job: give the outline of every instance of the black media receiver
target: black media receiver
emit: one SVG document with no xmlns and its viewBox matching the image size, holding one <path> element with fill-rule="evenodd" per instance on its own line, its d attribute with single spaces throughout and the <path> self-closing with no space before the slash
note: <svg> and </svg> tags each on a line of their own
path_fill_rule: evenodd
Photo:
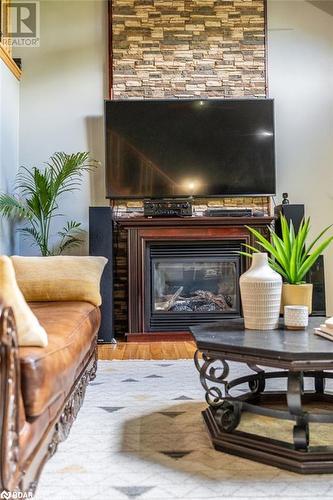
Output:
<svg viewBox="0 0 333 500">
<path fill-rule="evenodd" d="M 188 199 L 162 199 L 158 200 L 144 200 L 144 217 L 175 217 L 192 216 L 192 201 Z"/>
<path fill-rule="evenodd" d="M 234 208 L 236 209 L 228 208 L 219 208 L 215 209 L 209 209 L 206 211 L 206 215 L 212 217 L 251 217 L 253 214 L 251 209 L 243 208 L 245 209 L 239 208 Z"/>
</svg>

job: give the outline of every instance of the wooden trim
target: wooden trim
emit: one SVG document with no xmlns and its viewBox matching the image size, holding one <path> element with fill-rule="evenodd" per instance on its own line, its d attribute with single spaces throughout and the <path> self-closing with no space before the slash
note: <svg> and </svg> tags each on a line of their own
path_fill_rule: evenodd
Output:
<svg viewBox="0 0 333 500">
<path fill-rule="evenodd" d="M 113 99 L 113 37 L 112 33 L 113 29 L 112 30 L 113 25 L 112 18 L 112 0 L 108 0 L 108 74 L 109 82 L 108 80 L 109 99 Z"/>
<path fill-rule="evenodd" d="M 268 67 L 268 2 L 267 0 L 263 0 L 264 14 L 264 31 L 265 63 L 265 93 L 267 99 L 269 96 L 269 88 Z"/>
<path fill-rule="evenodd" d="M 209 217 L 203 216 L 193 217 L 171 218 L 166 217 L 162 218 L 158 217 L 154 218 L 143 217 L 139 217 L 134 217 L 130 218 L 120 217 L 115 219 L 118 225 L 125 228 L 133 228 L 137 227 L 141 228 L 146 227 L 157 227 L 159 228 L 167 226 L 174 227 L 183 227 L 204 226 L 205 228 L 219 226 L 242 226 L 249 225 L 255 227 L 259 225 L 269 226 L 276 218 L 267 216 L 263 217 Z"/>
<path fill-rule="evenodd" d="M 0 58 L 6 65 L 15 77 L 19 80 L 21 79 L 22 72 L 8 52 L 2 43 L 0 43 Z"/>
<path fill-rule="evenodd" d="M 21 473 L 19 465 L 20 452 L 19 447 L 19 406 L 20 362 L 18 352 L 18 345 L 16 327 L 13 312 L 11 308 L 4 308 L 0 302 L 0 392 L 1 396 L 0 405 L 0 491 L 4 490 L 11 491 L 15 490 L 20 478 Z"/>
</svg>

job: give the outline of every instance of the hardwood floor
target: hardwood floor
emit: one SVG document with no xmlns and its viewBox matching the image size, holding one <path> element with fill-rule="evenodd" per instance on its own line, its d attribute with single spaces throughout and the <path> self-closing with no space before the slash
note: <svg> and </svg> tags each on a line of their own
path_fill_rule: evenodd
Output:
<svg viewBox="0 0 333 500">
<path fill-rule="evenodd" d="M 188 359 L 192 359 L 196 349 L 194 341 L 178 341 L 176 342 L 120 342 L 116 345 L 109 344 L 98 346 L 98 357 L 102 360 L 120 360 L 137 359 L 152 360 Z"/>
</svg>

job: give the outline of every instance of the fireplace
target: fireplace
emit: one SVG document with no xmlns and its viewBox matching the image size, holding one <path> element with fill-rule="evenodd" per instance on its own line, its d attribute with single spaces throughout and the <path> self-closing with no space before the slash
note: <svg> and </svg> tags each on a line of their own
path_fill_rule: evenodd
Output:
<svg viewBox="0 0 333 500">
<path fill-rule="evenodd" d="M 147 284 L 145 291 L 145 323 L 150 331 L 186 330 L 190 325 L 210 321 L 240 316 L 239 277 L 243 267 L 243 260 L 237 251 L 241 250 L 241 241 L 233 240 L 229 241 L 208 242 L 178 241 L 172 243 L 166 242 L 149 242 L 146 246 L 145 280 Z"/>
<path fill-rule="evenodd" d="M 192 338 L 188 327 L 193 324 L 217 321 L 222 318 L 240 317 L 241 313 L 238 283 L 239 275 L 249 266 L 249 259 L 238 254 L 244 243 L 255 245 L 254 239 L 245 225 L 250 225 L 265 235 L 270 234 L 266 225 L 272 222 L 272 218 L 221 217 L 147 218 L 139 217 L 118 217 L 117 226 L 127 231 L 127 294 L 126 309 L 128 324 L 125 326 L 127 341 L 141 341 L 187 339 Z"/>
</svg>

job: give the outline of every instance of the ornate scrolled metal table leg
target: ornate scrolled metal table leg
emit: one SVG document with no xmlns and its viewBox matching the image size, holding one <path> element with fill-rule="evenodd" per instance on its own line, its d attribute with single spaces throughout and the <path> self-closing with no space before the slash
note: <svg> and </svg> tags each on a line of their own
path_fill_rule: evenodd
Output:
<svg viewBox="0 0 333 500">
<path fill-rule="evenodd" d="M 325 373 L 323 372 L 315 372 L 314 377 L 315 389 L 316 393 L 321 394 L 323 394 L 325 390 L 325 382 L 326 384 Z"/>
<path fill-rule="evenodd" d="M 226 432 L 231 432 L 236 429 L 240 422 L 241 414 L 241 408 L 238 402 L 232 402 L 226 401 L 216 410 L 215 417 L 216 421 L 222 430 Z"/>
<path fill-rule="evenodd" d="M 264 392 L 266 386 L 265 379 L 265 371 L 256 365 L 252 364 L 246 364 L 249 368 L 257 373 L 257 378 L 249 381 L 248 386 L 249 384 L 249 388 L 254 395 L 260 394 L 260 393 Z"/>
<path fill-rule="evenodd" d="M 203 362 L 200 366 L 199 357 L 199 351 L 197 350 L 194 356 L 194 363 L 200 375 L 200 382 L 205 391 L 205 398 L 210 407 L 214 408 L 214 418 L 221 429 L 226 432 L 230 432 L 236 428 L 240 422 L 241 408 L 241 404 L 236 401 L 227 400 L 224 398 L 229 397 L 228 388 L 228 383 L 226 379 L 229 374 L 229 366 L 226 360 L 219 359 L 210 357 L 204 353 L 202 355 Z M 220 375 L 216 375 L 218 371 L 222 371 Z M 210 381 L 215 385 L 208 385 Z M 222 389 L 217 385 L 223 385 Z M 217 363 L 219 366 L 212 366 Z"/>
<path fill-rule="evenodd" d="M 303 379 L 303 374 L 300 372 L 289 372 L 288 377 L 287 400 L 288 408 L 291 415 L 295 417 L 296 423 L 293 429 L 293 435 L 294 445 L 296 450 L 307 450 L 309 443 L 309 431 L 308 414 L 302 408 Z"/>
<path fill-rule="evenodd" d="M 199 357 L 199 351 L 197 350 L 194 355 L 194 362 L 200 376 L 200 382 L 205 391 L 205 398 L 208 404 L 213 407 L 220 406 L 223 402 L 227 392 L 227 381 L 225 380 L 229 373 L 229 367 L 226 361 L 210 357 L 204 353 L 202 355 L 203 362 L 200 366 Z M 215 384 L 221 384 L 225 390 L 223 390 L 216 385 L 210 386 L 207 382 L 211 382 Z M 212 366 L 216 363 L 220 363 L 222 366 Z M 222 370 L 221 374 L 217 376 L 217 372 Z"/>
</svg>

